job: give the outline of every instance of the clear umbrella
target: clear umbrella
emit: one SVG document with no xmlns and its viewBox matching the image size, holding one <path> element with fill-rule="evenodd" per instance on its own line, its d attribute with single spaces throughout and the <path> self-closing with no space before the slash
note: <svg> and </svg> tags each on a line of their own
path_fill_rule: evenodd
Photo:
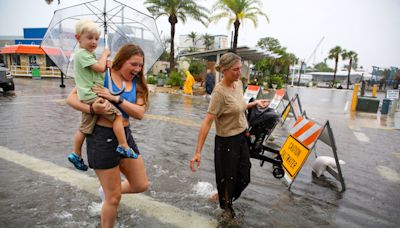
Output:
<svg viewBox="0 0 400 228">
<path fill-rule="evenodd" d="M 121 46 L 128 43 L 132 43 L 140 46 L 143 50 L 145 54 L 145 61 L 144 72 L 147 72 L 163 52 L 165 47 L 160 38 L 155 20 L 153 17 L 139 11 L 127 5 L 115 0 L 95 0 L 56 10 L 45 35 L 42 42 L 41 47 L 49 57 L 65 75 L 73 77 L 73 53 L 79 46 L 75 36 L 75 25 L 81 18 L 90 19 L 96 22 L 102 30 L 98 46 L 96 50 L 96 54 L 98 58 L 104 49 L 105 45 L 110 49 L 111 54 L 110 58 L 113 58 L 116 53 Z M 114 94 L 120 94 L 123 90 L 115 92 L 110 87 L 110 91 Z"/>
</svg>

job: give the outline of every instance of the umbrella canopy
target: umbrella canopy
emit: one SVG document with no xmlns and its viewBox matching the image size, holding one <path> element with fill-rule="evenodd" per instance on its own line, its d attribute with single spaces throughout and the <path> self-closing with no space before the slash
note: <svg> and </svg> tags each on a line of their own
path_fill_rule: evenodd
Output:
<svg viewBox="0 0 400 228">
<path fill-rule="evenodd" d="M 144 72 L 147 72 L 163 52 L 165 48 L 160 38 L 155 20 L 154 18 L 116 0 L 95 0 L 56 10 L 45 35 L 42 42 L 41 47 L 65 75 L 73 77 L 73 53 L 80 46 L 75 38 L 75 25 L 81 19 L 90 19 L 97 23 L 102 31 L 96 51 L 98 58 L 104 49 L 106 42 L 111 54 L 112 59 L 120 47 L 125 44 L 132 43 L 141 47 L 145 54 L 145 61 Z"/>
</svg>

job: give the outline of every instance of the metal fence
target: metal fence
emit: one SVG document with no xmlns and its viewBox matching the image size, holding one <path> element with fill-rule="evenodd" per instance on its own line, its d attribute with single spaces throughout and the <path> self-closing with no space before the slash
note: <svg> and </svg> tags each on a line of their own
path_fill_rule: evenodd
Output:
<svg viewBox="0 0 400 228">
<path fill-rule="evenodd" d="M 42 77 L 61 77 L 61 71 L 56 67 L 52 67 L 26 66 L 16 65 L 12 65 L 10 70 L 12 75 L 15 76 L 26 76 L 30 77 L 34 76 L 33 73 L 34 69 L 38 69 L 39 71 L 39 76 Z"/>
</svg>

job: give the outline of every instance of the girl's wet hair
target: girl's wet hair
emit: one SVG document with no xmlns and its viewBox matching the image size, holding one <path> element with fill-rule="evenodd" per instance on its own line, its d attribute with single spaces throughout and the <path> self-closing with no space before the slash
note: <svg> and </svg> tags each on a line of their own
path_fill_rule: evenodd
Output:
<svg viewBox="0 0 400 228">
<path fill-rule="evenodd" d="M 138 55 L 142 57 L 143 57 L 143 66 L 144 66 L 145 62 L 144 61 L 144 53 L 142 49 L 138 46 L 133 44 L 126 44 L 119 49 L 115 56 L 113 60 L 112 66 L 111 68 L 116 71 L 120 70 L 125 62 L 131 58 L 133 56 Z M 148 89 L 147 84 L 144 73 L 144 67 L 142 67 L 140 71 L 138 72 L 137 77 L 137 93 L 138 97 L 142 97 L 144 100 L 144 106 L 145 104 L 147 109 L 148 107 Z"/>
</svg>

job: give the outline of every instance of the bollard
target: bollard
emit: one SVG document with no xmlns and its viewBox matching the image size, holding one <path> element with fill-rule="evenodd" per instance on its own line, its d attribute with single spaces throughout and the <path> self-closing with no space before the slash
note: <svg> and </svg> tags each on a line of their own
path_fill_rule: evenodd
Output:
<svg viewBox="0 0 400 228">
<path fill-rule="evenodd" d="M 393 99 L 395 100 L 392 100 L 389 110 L 389 116 L 394 117 L 395 113 L 397 109 L 398 103 L 398 99 Z"/>
<path fill-rule="evenodd" d="M 384 98 L 382 102 L 381 110 L 381 114 L 388 114 L 390 105 L 391 105 L 391 100 L 386 98 Z"/>
<path fill-rule="evenodd" d="M 358 95 L 359 85 L 357 82 L 355 85 L 354 83 L 354 88 L 353 93 L 351 107 L 351 111 L 355 111 L 356 110 L 357 102 Z"/>
<path fill-rule="evenodd" d="M 362 81 L 361 82 L 360 97 L 363 97 L 365 94 L 365 81 L 364 80 Z"/>
<path fill-rule="evenodd" d="M 373 87 L 372 92 L 372 96 L 375 97 L 376 97 L 377 89 L 378 88 L 376 84 L 374 84 Z"/>
</svg>

